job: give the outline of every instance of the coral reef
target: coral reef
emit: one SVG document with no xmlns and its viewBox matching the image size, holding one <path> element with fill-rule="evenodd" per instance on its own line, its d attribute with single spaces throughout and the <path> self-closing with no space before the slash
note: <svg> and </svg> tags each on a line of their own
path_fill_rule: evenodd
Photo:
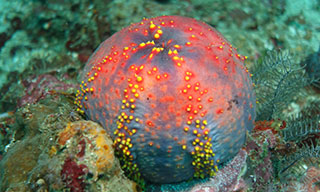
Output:
<svg viewBox="0 0 320 192">
<path fill-rule="evenodd" d="M 86 184 L 84 181 L 86 174 L 87 166 L 83 164 L 78 165 L 77 163 L 70 158 L 67 158 L 62 166 L 61 175 L 63 181 L 66 185 L 66 187 L 70 189 L 70 191 L 74 192 L 79 191 L 79 192 L 83 192 L 86 186 Z"/>
<path fill-rule="evenodd" d="M 316 0 L 274 0 L 270 1 L 238 0 L 213 1 L 209 0 L 152 0 L 148 1 L 136 0 L 92 0 L 73 0 L 69 2 L 48 0 L 0 0 L 0 187 L 0 191 L 107 191 L 140 191 L 142 186 L 146 191 L 160 192 L 183 191 L 195 190 L 200 191 L 310 191 L 319 190 L 320 138 L 319 122 L 320 118 L 319 63 L 319 24 L 320 2 Z M 73 90 L 78 81 L 77 77 L 94 49 L 105 39 L 125 27 L 146 17 L 153 17 L 163 15 L 177 15 L 191 17 L 205 22 L 218 30 L 245 55 L 249 56 L 245 63 L 252 75 L 257 99 L 257 116 L 253 131 L 248 137 L 246 144 L 234 159 L 225 163 L 213 177 L 171 184 L 149 184 L 140 186 L 126 177 L 115 157 L 111 167 L 107 166 L 111 155 L 118 152 L 111 147 L 111 140 L 107 132 L 104 133 L 102 127 L 90 121 L 84 121 L 84 117 L 76 112 L 76 108 L 73 104 Z M 280 48 L 281 52 L 267 51 Z M 97 132 L 89 132 L 85 130 L 97 129 Z M 108 149 L 103 147 L 107 141 Z"/>
<path fill-rule="evenodd" d="M 18 101 L 18 107 L 20 107 L 27 104 L 33 104 L 49 95 L 49 94 L 53 95 L 54 93 L 58 91 L 65 92 L 67 93 L 68 89 L 71 89 L 76 87 L 72 84 L 68 84 L 58 80 L 55 76 L 48 74 L 42 74 L 44 75 L 40 75 L 35 79 L 28 79 L 22 82 L 26 89 L 25 90 L 25 95 L 21 97 Z"/>
<path fill-rule="evenodd" d="M 91 173 L 96 180 L 100 174 L 110 171 L 111 172 L 107 174 L 114 175 L 113 170 L 115 166 L 115 158 L 113 152 L 112 145 L 112 141 L 106 133 L 98 124 L 88 121 L 78 121 L 73 123 L 69 123 L 63 131 L 59 133 L 58 142 L 61 148 L 66 147 L 66 149 L 70 155 L 75 154 L 77 158 L 91 159 L 89 160 L 91 161 L 86 163 Z M 90 155 L 95 154 L 96 158 L 90 158 L 86 156 Z M 88 163 L 93 163 L 89 167 Z M 82 135 L 79 138 L 78 135 Z M 72 145 L 69 148 L 68 145 Z"/>
<path fill-rule="evenodd" d="M 111 191 L 136 191 L 137 187 L 135 183 L 125 178 L 120 167 L 119 161 L 115 158 L 112 146 L 113 142 L 102 127 L 96 123 L 89 121 L 77 121 L 72 123 L 68 123 L 66 127 L 59 134 L 58 143 L 64 154 L 67 157 L 61 170 L 61 176 L 64 180 L 63 181 L 67 187 L 74 191 L 96 190 Z M 90 175 L 90 179 L 86 178 Z M 114 186 L 118 186 L 115 189 Z"/>
<path fill-rule="evenodd" d="M 75 78 L 76 72 L 87 59 L 92 50 L 108 35 L 108 25 L 105 20 L 97 17 L 97 14 L 89 2 L 82 0 L 76 0 L 71 3 L 48 1 L 37 1 L 15 0 L 11 1 L 1 0 L 0 5 L 2 11 L 0 15 L 0 37 L 4 37 L 0 39 L 0 88 L 1 92 L 0 103 L 0 112 L 6 112 L 9 110 L 15 110 L 17 100 L 25 94 L 25 89 L 20 82 L 26 80 L 31 79 L 43 74 L 47 74 L 54 75 L 57 79 L 62 80 L 66 83 L 70 83 L 66 76 L 72 77 L 72 83 L 76 83 Z M 90 33 L 82 33 L 86 31 Z"/>
<path fill-rule="evenodd" d="M 41 152 L 41 147 L 33 144 L 38 143 L 41 141 L 40 135 L 36 137 L 30 137 L 20 142 L 15 144 L 8 152 L 1 161 L 0 186 L 0 191 L 4 191 L 5 188 L 8 191 L 30 191 L 24 183 L 28 178 L 28 173 L 36 166 L 37 162 L 37 158 Z"/>
<path fill-rule="evenodd" d="M 22 107 L 12 116 L 6 118 L 10 119 L 14 118 L 14 122 L 7 122 L 13 129 L 13 139 L 12 143 L 8 144 L 5 149 L 5 155 L 2 159 L 0 165 L 0 191 L 60 191 L 67 188 L 71 191 L 96 191 L 100 190 L 105 191 L 119 192 L 126 191 L 138 191 L 139 187 L 134 182 L 127 179 L 121 170 L 119 161 L 114 156 L 111 139 L 100 125 L 89 121 L 78 121 L 82 118 L 73 112 L 74 108 L 70 102 L 69 96 L 64 94 L 59 94 L 52 96 L 48 96 L 42 99 L 35 104 L 29 104 Z"/>
<path fill-rule="evenodd" d="M 32 191 L 30 187 L 26 184 L 31 174 L 39 164 L 41 158 L 48 150 L 48 145 L 54 144 L 54 138 L 57 131 L 63 127 L 65 122 L 78 119 L 78 115 L 72 113 L 72 107 L 70 104 L 70 99 L 64 95 L 60 95 L 59 97 L 48 96 L 33 105 L 28 104 L 18 110 L 11 116 L 6 118 L 10 120 L 7 124 L 9 129 L 7 130 L 8 137 L 11 137 L 10 141 L 6 144 L 5 148 L 0 148 L 1 153 L 6 153 L 0 163 L 1 170 L 0 179 L 0 191 L 10 190 L 15 191 Z M 47 160 L 43 165 L 48 166 L 48 158 Z M 49 170 L 48 174 L 52 172 Z"/>
<path fill-rule="evenodd" d="M 112 137 L 126 172 L 138 181 L 141 173 L 142 178 L 153 183 L 170 183 L 184 181 L 194 177 L 202 177 L 213 176 L 217 168 L 235 156 L 245 141 L 246 132 L 252 129 L 255 116 L 255 100 L 249 75 L 242 62 L 246 58 L 238 54 L 234 47 L 214 29 L 205 24 L 190 18 L 174 16 L 165 16 L 149 19 L 145 19 L 122 30 L 101 44 L 86 65 L 75 103 L 79 106 L 78 110 L 94 121 L 100 122 Z"/>
</svg>

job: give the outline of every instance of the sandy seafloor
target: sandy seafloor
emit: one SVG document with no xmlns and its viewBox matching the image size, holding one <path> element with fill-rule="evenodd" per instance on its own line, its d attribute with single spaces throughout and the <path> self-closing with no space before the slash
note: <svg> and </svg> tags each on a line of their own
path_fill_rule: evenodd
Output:
<svg viewBox="0 0 320 192">
<path fill-rule="evenodd" d="M 177 15 L 190 17 L 203 21 L 216 28 L 243 55 L 249 56 L 246 62 L 248 69 L 256 63 L 262 62 L 269 50 L 280 50 L 289 53 L 291 62 L 301 66 L 301 71 L 309 77 L 320 78 L 319 44 L 320 40 L 320 1 L 316 0 L 203 0 L 113 0 L 75 0 L 71 1 L 53 0 L 0 0 L 0 169 L 0 191 L 138 191 L 142 188 L 125 177 L 116 158 L 106 162 L 102 165 L 111 169 L 98 169 L 90 163 L 95 160 L 100 145 L 113 143 L 103 132 L 90 133 L 76 126 L 84 125 L 89 129 L 103 130 L 99 125 L 82 121 L 83 117 L 76 112 L 73 102 L 73 94 L 78 86 L 79 75 L 89 57 L 102 41 L 121 29 L 144 18 L 166 15 Z M 320 147 L 317 143 L 319 136 L 319 87 L 308 85 L 299 89 L 296 94 L 281 98 L 288 107 L 281 112 L 280 119 L 268 119 L 270 128 L 263 127 L 262 132 L 252 136 L 251 148 L 237 158 L 243 161 L 237 165 L 241 171 L 228 171 L 205 185 L 209 191 L 313 191 L 320 190 Z M 80 134 L 89 141 L 95 141 L 91 148 L 78 163 L 69 158 L 78 155 L 81 142 Z M 201 191 L 192 188 L 187 184 L 172 186 L 153 186 L 148 191 Z M 293 137 L 283 135 L 280 130 L 284 120 L 288 128 L 292 127 Z M 96 142 L 96 138 L 102 135 L 106 137 L 102 143 Z M 110 150 L 98 152 L 112 154 Z M 83 166 L 91 171 L 82 171 Z M 304 70 L 306 65 L 312 70 Z M 278 128 L 276 132 L 269 131 Z"/>
</svg>

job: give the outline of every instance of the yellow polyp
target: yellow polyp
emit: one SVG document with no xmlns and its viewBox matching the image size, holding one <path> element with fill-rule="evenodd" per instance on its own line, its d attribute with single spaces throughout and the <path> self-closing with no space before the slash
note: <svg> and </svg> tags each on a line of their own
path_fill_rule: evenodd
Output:
<svg viewBox="0 0 320 192">
<path fill-rule="evenodd" d="M 179 57 L 178 56 L 174 56 L 173 59 L 174 60 L 179 60 Z"/>
<path fill-rule="evenodd" d="M 203 120 L 203 124 L 206 125 L 207 125 L 207 120 Z"/>
<path fill-rule="evenodd" d="M 152 23 L 151 23 L 149 27 L 151 29 L 157 28 L 156 27 L 156 25 Z"/>
<path fill-rule="evenodd" d="M 176 45 L 178 44 L 174 45 L 174 47 L 178 49 L 181 48 L 180 45 Z"/>
<path fill-rule="evenodd" d="M 145 47 L 146 44 L 143 42 L 142 43 L 141 42 L 139 46 L 140 48 Z"/>
<path fill-rule="evenodd" d="M 174 49 L 173 54 L 177 55 L 179 53 L 177 52 L 179 51 L 175 50 Z"/>
<path fill-rule="evenodd" d="M 156 33 L 155 35 L 154 33 L 154 38 L 157 39 L 161 38 L 160 37 L 160 34 Z"/>
</svg>

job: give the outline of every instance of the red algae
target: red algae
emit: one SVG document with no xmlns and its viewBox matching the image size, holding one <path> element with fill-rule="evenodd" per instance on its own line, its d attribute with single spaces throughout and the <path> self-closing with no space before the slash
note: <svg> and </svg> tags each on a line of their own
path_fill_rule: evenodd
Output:
<svg viewBox="0 0 320 192">
<path fill-rule="evenodd" d="M 79 165 L 70 158 L 67 158 L 64 163 L 63 167 L 62 168 L 61 175 L 64 182 L 70 190 L 72 192 L 76 192 L 76 191 L 80 192 L 84 191 L 86 185 L 84 182 L 87 167 L 84 165 L 83 164 Z"/>
<path fill-rule="evenodd" d="M 243 63 L 246 57 L 240 55 L 234 47 L 218 32 L 213 28 L 202 22 L 189 18 L 177 16 L 163 16 L 149 19 L 144 19 L 140 22 L 130 25 L 103 42 L 90 58 L 86 65 L 82 77 L 82 81 L 75 102 L 78 106 L 78 111 L 85 114 L 89 119 L 101 123 L 108 133 L 112 136 L 115 149 L 124 169 L 129 177 L 137 181 L 144 180 L 154 183 L 172 183 L 179 182 L 194 178 L 201 178 L 214 176 L 220 167 L 235 156 L 245 142 L 246 132 L 252 130 L 255 117 L 255 99 L 249 74 Z"/>
</svg>

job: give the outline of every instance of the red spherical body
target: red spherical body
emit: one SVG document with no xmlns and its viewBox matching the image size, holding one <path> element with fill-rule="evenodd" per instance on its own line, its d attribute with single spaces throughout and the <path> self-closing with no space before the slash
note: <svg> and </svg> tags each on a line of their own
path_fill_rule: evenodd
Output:
<svg viewBox="0 0 320 192">
<path fill-rule="evenodd" d="M 145 19 L 122 30 L 103 42 L 91 57 L 85 67 L 80 88 L 77 93 L 76 103 L 79 107 L 79 111 L 85 114 L 89 119 L 101 123 L 109 134 L 113 137 L 115 148 L 125 170 L 131 178 L 137 179 L 141 178 L 154 183 L 171 183 L 183 181 L 195 177 L 201 178 L 214 175 L 219 166 L 231 159 L 239 150 L 245 141 L 246 133 L 252 129 L 255 116 L 255 100 L 250 75 L 243 64 L 245 57 L 238 54 L 236 49 L 218 32 L 213 28 L 204 23 L 194 19 L 177 16 L 163 16 L 149 19 Z"/>
</svg>

